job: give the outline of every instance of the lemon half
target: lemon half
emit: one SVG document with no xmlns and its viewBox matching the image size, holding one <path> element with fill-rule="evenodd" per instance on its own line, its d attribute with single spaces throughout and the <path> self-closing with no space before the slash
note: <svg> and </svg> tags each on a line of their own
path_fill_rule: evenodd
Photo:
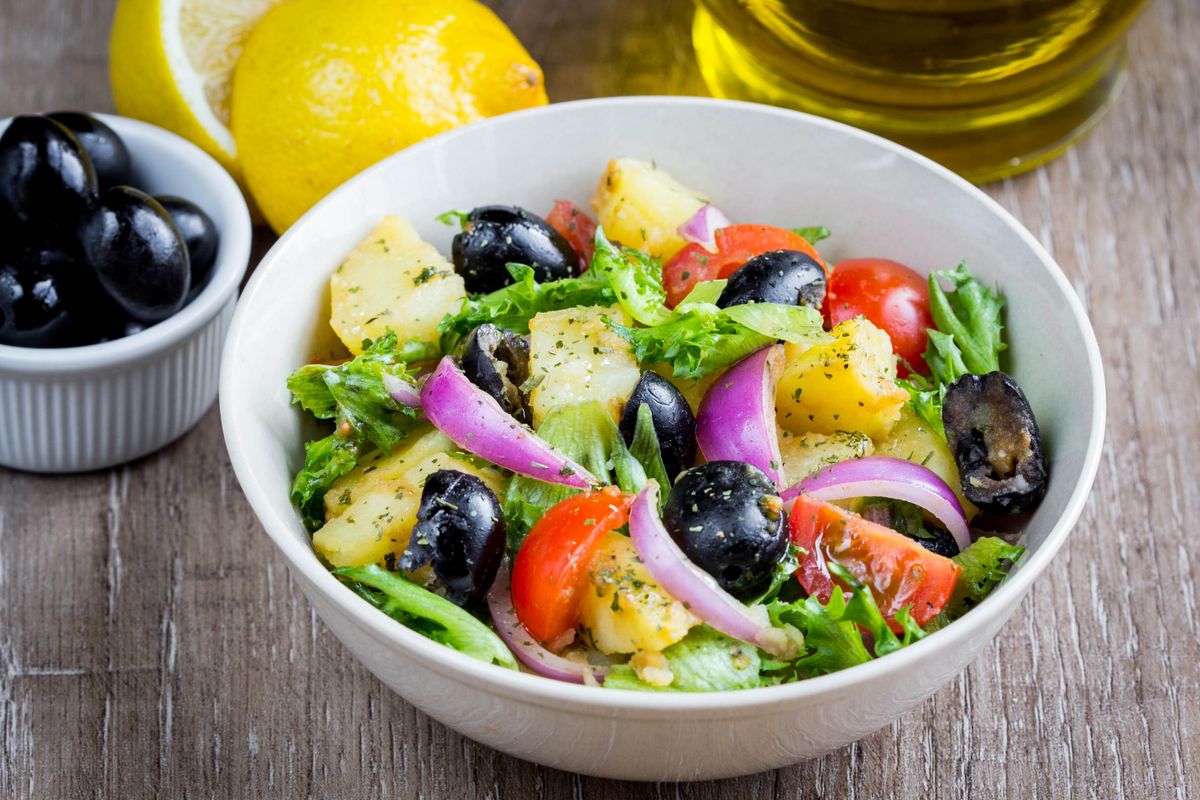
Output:
<svg viewBox="0 0 1200 800">
<path fill-rule="evenodd" d="M 150 122 L 172 131 L 200 146 L 240 180 L 235 141 L 229 128 L 231 76 L 247 36 L 264 14 L 281 0 L 119 0 L 110 37 L 110 78 L 116 108 L 121 114 Z"/>
</svg>

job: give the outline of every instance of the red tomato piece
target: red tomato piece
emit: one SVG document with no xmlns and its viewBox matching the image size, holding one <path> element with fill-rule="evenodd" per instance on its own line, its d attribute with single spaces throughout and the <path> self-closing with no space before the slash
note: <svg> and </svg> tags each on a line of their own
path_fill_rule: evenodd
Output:
<svg viewBox="0 0 1200 800">
<path fill-rule="evenodd" d="M 817 261 L 828 274 L 829 270 L 817 252 L 808 241 L 793 231 L 766 225 L 750 224 L 738 224 L 719 229 L 715 233 L 717 252 L 713 253 L 696 243 L 687 245 L 668 261 L 663 270 L 663 280 L 667 295 L 667 305 L 673 307 L 686 297 L 697 282 L 727 277 L 752 257 L 773 250 L 793 250 L 807 254 Z"/>
<path fill-rule="evenodd" d="M 586 586 L 587 574 L 594 556 L 605 534 L 626 524 L 633 497 L 622 493 L 614 486 L 571 497 L 548 510 L 531 529 L 515 557 L 512 572 L 512 603 L 517 616 L 531 634 L 544 644 L 553 642 L 578 625 L 580 620 L 579 599 Z"/>
<path fill-rule="evenodd" d="M 903 359 L 898 368 L 899 377 L 906 377 L 909 372 L 903 362 L 910 364 L 918 373 L 929 374 L 923 357 L 928 341 L 927 329 L 934 327 L 926 278 L 904 265 L 891 260 L 872 258 L 842 260 L 835 265 L 827 287 L 826 314 L 831 326 L 861 314 L 888 334 L 895 354 Z"/>
<path fill-rule="evenodd" d="M 547 223 L 562 235 L 577 253 L 580 260 L 580 273 L 587 270 L 593 253 L 596 224 L 590 216 L 569 201 L 557 200 L 551 212 L 546 219 Z"/>
<path fill-rule="evenodd" d="M 831 560 L 841 565 L 868 587 L 880 609 L 895 630 L 893 617 L 903 606 L 909 606 L 911 615 L 917 623 L 923 625 L 942 611 L 949 599 L 962 568 L 952 560 L 931 552 L 911 538 L 826 502 L 815 500 L 803 494 L 797 497 L 789 518 L 792 541 L 803 551 L 796 575 L 805 591 L 825 602 L 829 600 L 834 582 L 825 563 Z"/>
</svg>

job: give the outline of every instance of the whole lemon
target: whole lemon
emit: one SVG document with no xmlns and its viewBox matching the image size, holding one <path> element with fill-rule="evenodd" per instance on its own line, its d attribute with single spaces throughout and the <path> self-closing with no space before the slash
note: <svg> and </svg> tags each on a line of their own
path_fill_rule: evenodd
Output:
<svg viewBox="0 0 1200 800">
<path fill-rule="evenodd" d="M 473 0 L 356 0 L 352 3 L 334 3 L 327 0 L 288 0 L 269 11 L 251 32 L 234 72 L 231 101 L 231 125 L 245 182 L 271 226 L 280 233 L 329 191 L 368 166 L 417 141 L 478 119 L 547 103 L 542 72 L 508 28 L 489 9 Z"/>
</svg>

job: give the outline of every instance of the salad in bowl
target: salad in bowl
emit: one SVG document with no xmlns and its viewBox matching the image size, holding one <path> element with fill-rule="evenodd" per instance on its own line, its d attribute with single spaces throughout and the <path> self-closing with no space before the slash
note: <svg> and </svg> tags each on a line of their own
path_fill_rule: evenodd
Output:
<svg viewBox="0 0 1200 800">
<path fill-rule="evenodd" d="M 594 687 L 687 692 L 736 690 L 805 680 L 886 656 L 951 624 L 989 594 L 1024 555 L 1018 534 L 987 533 L 1036 508 L 1051 477 L 1033 409 L 1013 378 L 1001 371 L 1003 290 L 976 280 L 966 264 L 922 274 L 882 257 L 824 260 L 819 249 L 831 232 L 821 227 L 783 228 L 729 218 L 707 197 L 648 162 L 619 157 L 608 164 L 587 211 L 561 200 L 547 212 L 499 204 L 447 212 L 439 219 L 458 228 L 447 258 L 400 216 L 386 216 L 330 275 L 330 326 L 345 349 L 299 366 L 286 383 L 294 402 L 327 427 L 306 448 L 291 494 L 318 557 L 364 601 L 435 641 L 482 661 Z"/>
</svg>

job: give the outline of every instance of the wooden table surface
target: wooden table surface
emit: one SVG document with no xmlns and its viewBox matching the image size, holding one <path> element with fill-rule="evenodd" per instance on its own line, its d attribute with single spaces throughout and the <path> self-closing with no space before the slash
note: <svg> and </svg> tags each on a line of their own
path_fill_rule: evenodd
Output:
<svg viewBox="0 0 1200 800">
<path fill-rule="evenodd" d="M 1041 170 L 987 189 L 1057 256 L 1092 315 L 1108 371 L 1108 438 L 1095 490 L 1075 533 L 1008 627 L 965 673 L 897 723 L 837 753 L 778 772 L 710 784 L 632 785 L 589 779 L 535 766 L 474 744 L 421 715 L 360 667 L 316 618 L 252 515 L 232 477 L 215 409 L 187 437 L 157 454 L 111 471 L 68 477 L 43 477 L 0 471 L 0 798 L 360 797 L 495 798 L 551 797 L 858 798 L 1200 798 L 1200 610 L 1197 606 L 1200 508 L 1195 462 L 1200 423 L 1200 6 L 1196 0 L 1155 0 L 1133 32 L 1131 80 L 1110 114 L 1081 146 Z M 610 94 L 704 92 L 690 55 L 687 3 L 513 1 L 494 3 L 544 67 L 553 99 Z M 0 115 L 65 107 L 108 110 L 106 42 L 113 0 L 0 0 Z"/>
</svg>

